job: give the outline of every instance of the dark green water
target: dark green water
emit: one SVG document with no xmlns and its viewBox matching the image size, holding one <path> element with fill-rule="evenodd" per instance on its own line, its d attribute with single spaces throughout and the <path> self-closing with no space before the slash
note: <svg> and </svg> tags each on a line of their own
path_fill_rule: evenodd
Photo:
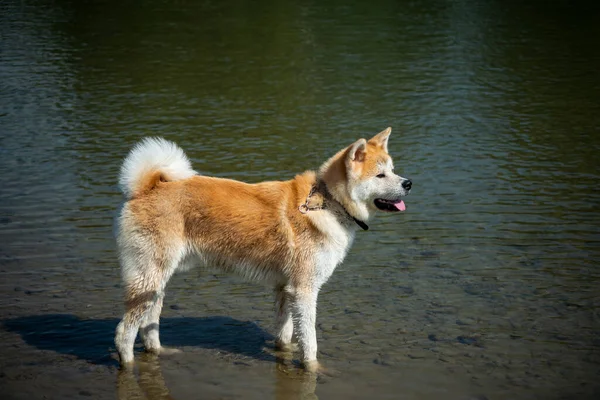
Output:
<svg viewBox="0 0 600 400">
<path fill-rule="evenodd" d="M 600 7 L 591 2 L 471 0 L 377 1 L 63 1 L 5 0 L 0 5 L 0 389 L 3 399 L 71 398 L 118 399 L 210 398 L 275 399 L 583 399 L 600 397 L 600 165 Z M 356 240 L 354 248 L 326 286 L 319 299 L 318 334 L 321 361 L 340 375 L 314 381 L 271 350 L 273 312 L 271 291 L 231 276 L 193 271 L 175 277 L 167 290 L 162 342 L 182 348 L 185 353 L 158 361 L 141 357 L 137 375 L 119 374 L 113 356 L 112 334 L 122 310 L 118 271 L 111 221 L 122 199 L 115 182 L 120 163 L 132 144 L 146 135 L 161 136 L 179 142 L 202 173 L 251 181 L 288 178 L 305 169 L 314 168 L 340 148 L 392 125 L 391 148 L 398 172 L 414 181 L 404 215 L 381 215 Z"/>
</svg>

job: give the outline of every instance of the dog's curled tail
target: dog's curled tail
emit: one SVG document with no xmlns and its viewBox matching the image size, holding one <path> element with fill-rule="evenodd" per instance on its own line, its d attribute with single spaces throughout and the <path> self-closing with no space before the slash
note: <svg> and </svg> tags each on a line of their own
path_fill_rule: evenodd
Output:
<svg viewBox="0 0 600 400">
<path fill-rule="evenodd" d="M 125 196 L 129 199 L 139 196 L 154 188 L 159 181 L 172 181 L 185 179 L 197 174 L 192 168 L 190 162 L 182 149 L 174 143 L 159 137 L 151 138 L 144 139 L 135 145 L 125 159 L 120 171 L 119 182 L 120 187 Z"/>
</svg>

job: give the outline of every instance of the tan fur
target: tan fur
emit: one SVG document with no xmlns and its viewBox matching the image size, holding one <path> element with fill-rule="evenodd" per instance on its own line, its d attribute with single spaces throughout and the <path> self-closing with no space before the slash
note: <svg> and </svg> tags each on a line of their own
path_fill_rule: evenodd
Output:
<svg viewBox="0 0 600 400">
<path fill-rule="evenodd" d="M 157 167 L 140 168 L 130 160 L 125 165 L 143 172 L 137 179 L 126 179 L 128 171 L 123 171 L 122 182 L 130 182 L 129 199 L 123 208 L 119 221 L 118 243 L 125 285 L 127 311 L 117 329 L 116 342 L 123 366 L 133 361 L 132 347 L 138 328 L 148 351 L 162 352 L 158 336 L 158 324 L 166 284 L 174 271 L 200 264 L 236 272 L 248 278 L 269 282 L 276 287 L 276 312 L 278 328 L 278 344 L 284 346 L 290 343 L 293 330 L 298 338 L 305 363 L 312 365 L 316 362 L 316 337 L 314 333 L 317 294 L 320 288 L 344 257 L 352 242 L 356 226 L 351 217 L 367 220 L 375 209 L 372 204 L 359 204 L 352 197 L 354 181 L 370 179 L 378 173 L 382 162 L 390 158 L 386 151 L 389 128 L 367 142 L 363 139 L 340 151 L 322 166 L 318 174 L 308 171 L 291 180 L 249 184 L 233 180 L 196 175 L 193 171 L 183 169 L 179 175 L 191 177 L 173 181 Z M 304 214 L 298 210 L 320 180 L 332 194 L 326 209 L 315 209 Z M 317 193 L 308 201 L 325 204 L 327 196 Z M 143 152 L 143 143 L 134 151 Z"/>
</svg>

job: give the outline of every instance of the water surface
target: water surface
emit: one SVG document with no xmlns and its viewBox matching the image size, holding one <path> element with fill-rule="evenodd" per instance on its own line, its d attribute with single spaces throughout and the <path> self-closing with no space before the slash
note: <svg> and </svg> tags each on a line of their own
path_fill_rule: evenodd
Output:
<svg viewBox="0 0 600 400">
<path fill-rule="evenodd" d="M 0 5 L 0 315 L 0 392 L 8 399 L 62 398 L 238 398 L 569 399 L 597 398 L 600 394 L 599 166 L 600 134 L 600 35 L 598 6 L 566 2 L 469 1 L 295 2 L 191 1 L 102 2 L 9 0 Z M 122 312 L 119 275 L 111 224 L 122 198 L 116 184 L 119 166 L 128 149 L 143 136 L 161 136 L 180 143 L 201 173 L 256 182 L 268 179 L 287 179 L 322 162 L 340 148 L 392 125 L 390 147 L 398 172 L 415 182 L 404 215 L 379 215 L 368 232 L 360 232 L 351 253 L 320 294 L 317 325 L 321 361 L 341 374 L 318 381 L 301 373 L 291 358 L 272 351 L 273 311 L 271 290 L 221 273 L 194 271 L 176 276 L 169 285 L 163 315 L 163 342 L 184 349 L 183 355 L 155 360 L 139 354 L 139 372 L 118 373 L 111 336 Z"/>
</svg>

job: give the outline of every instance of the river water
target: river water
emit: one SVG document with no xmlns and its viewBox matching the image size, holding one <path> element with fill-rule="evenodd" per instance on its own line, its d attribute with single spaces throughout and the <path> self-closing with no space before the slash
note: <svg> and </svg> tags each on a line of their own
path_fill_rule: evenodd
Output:
<svg viewBox="0 0 600 400">
<path fill-rule="evenodd" d="M 146 1 L 6 0 L 0 4 L 0 390 L 3 399 L 167 399 L 207 398 L 212 399 L 583 399 L 600 398 L 600 178 L 600 8 L 591 2 L 470 0 L 376 1 Z M 182 349 L 184 353 L 156 360 L 139 353 L 136 373 L 118 372 L 112 335 L 124 308 L 111 223 L 122 198 L 116 184 L 120 164 L 130 147 L 143 136 L 161 136 L 180 143 L 201 173 L 250 181 L 287 179 L 304 170 L 314 168 L 340 148 L 389 126 L 393 128 L 389 146 L 399 173 L 414 180 L 405 214 L 377 216 L 368 232 L 359 232 L 353 249 L 320 294 L 317 326 L 321 362 L 339 374 L 317 378 L 301 373 L 291 356 L 272 351 L 273 298 L 269 288 L 216 272 L 192 271 L 176 276 L 168 286 L 162 323 L 162 342 Z"/>
</svg>

